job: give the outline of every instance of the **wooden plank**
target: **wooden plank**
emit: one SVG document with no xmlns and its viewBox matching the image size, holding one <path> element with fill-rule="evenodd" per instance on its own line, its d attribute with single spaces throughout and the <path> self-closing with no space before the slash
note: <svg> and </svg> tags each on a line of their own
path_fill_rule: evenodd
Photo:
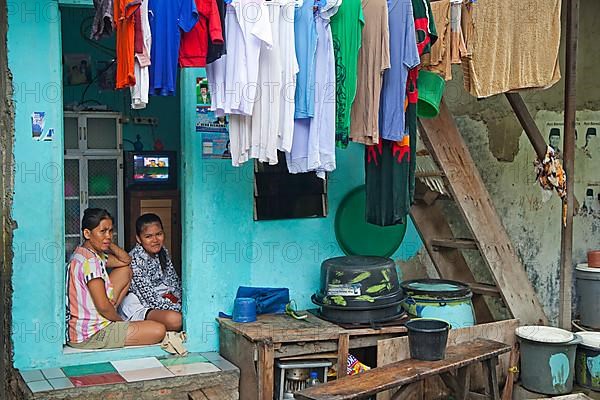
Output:
<svg viewBox="0 0 600 400">
<path fill-rule="evenodd" d="M 506 344 L 484 339 L 479 339 L 458 345 L 450 346 L 446 349 L 446 359 L 438 361 L 424 361 L 412 359 L 406 360 L 369 370 L 360 374 L 344 377 L 332 382 L 306 389 L 295 394 L 296 399 L 313 400 L 331 400 L 358 399 L 375 394 L 382 391 L 405 385 L 479 362 L 510 351 L 511 347 Z"/>
<path fill-rule="evenodd" d="M 340 334 L 338 341 L 337 366 L 337 370 L 338 378 L 343 377 L 347 375 L 348 358 L 349 348 L 349 334 Z"/>
<path fill-rule="evenodd" d="M 457 375 L 457 381 L 456 400 L 468 400 L 470 391 L 471 377 L 471 370 L 469 365 L 458 370 Z M 495 375 L 495 369 L 494 372 Z"/>
<path fill-rule="evenodd" d="M 263 342 L 258 345 L 258 396 L 259 400 L 273 400 L 274 392 L 274 353 L 273 344 L 269 342 Z"/>
<path fill-rule="evenodd" d="M 422 397 L 423 389 L 423 381 L 419 381 L 408 385 L 402 388 L 395 393 L 392 400 L 406 400 L 412 397 L 419 399 Z"/>
<path fill-rule="evenodd" d="M 547 324 L 547 317 L 523 266 L 498 215 L 488 192 L 467 147 L 445 102 L 441 100 L 439 116 L 433 119 L 419 119 L 421 137 L 426 146 L 445 175 L 449 183 L 448 187 L 473 237 L 478 243 L 483 258 L 490 270 L 506 304 L 514 317 L 528 324 Z"/>
<path fill-rule="evenodd" d="M 492 400 L 500 400 L 498 381 L 496 371 L 497 362 L 496 358 L 490 358 L 483 362 L 485 374 L 488 380 L 488 386 L 489 394 Z"/>
<path fill-rule="evenodd" d="M 571 329 L 573 260 L 573 225 L 574 203 L 575 161 L 575 148 L 576 96 L 577 48 L 579 24 L 579 0 L 570 0 L 567 5 L 566 30 L 566 40 L 565 92 L 564 99 L 565 106 L 564 119 L 563 165 L 567 179 L 566 184 L 567 195 L 563 202 L 563 207 L 566 207 L 566 215 L 562 215 L 560 270 L 559 315 L 559 325 L 564 329 Z"/>
<path fill-rule="evenodd" d="M 314 354 L 337 351 L 338 345 L 338 340 L 319 340 L 321 341 L 287 343 L 283 344 L 275 348 L 275 359 L 296 356 L 307 354 Z M 377 345 L 380 340 L 390 339 L 404 334 L 380 334 L 377 335 L 350 337 L 349 348 L 351 349 L 377 346 Z"/>
<path fill-rule="evenodd" d="M 544 158 L 548 147 L 544 138 L 537 126 L 520 94 L 515 92 L 511 92 L 507 93 L 504 93 L 511 106 L 525 133 L 532 145 L 539 160 Z"/>
<path fill-rule="evenodd" d="M 456 329 L 450 329 L 448 337 L 448 345 L 455 345 L 479 338 L 485 338 L 512 345 L 516 343 L 515 329 L 519 326 L 519 321 L 515 319 L 476 325 L 471 327 Z M 392 339 L 383 340 L 378 343 L 377 350 L 377 366 L 379 367 L 410 358 L 408 337 L 400 337 Z M 510 363 L 508 354 L 500 357 L 499 362 L 499 370 L 501 379 L 504 379 Z M 426 382 L 426 392 L 439 392 L 441 389 L 434 387 L 440 383 L 431 381 Z M 475 373 L 474 380 L 471 387 L 484 387 L 482 377 Z M 378 400 L 390 400 L 390 393 L 380 393 L 376 396 Z"/>
<path fill-rule="evenodd" d="M 477 283 L 474 276 L 467 263 L 461 251 L 455 250 L 440 252 L 436 252 L 431 242 L 431 238 L 442 237 L 453 237 L 453 233 L 442 210 L 442 205 L 436 202 L 430 206 L 416 203 L 411 207 L 410 212 L 412 219 L 424 245 L 427 250 L 440 277 L 445 279 L 456 280 L 469 284 L 473 284 Z M 492 314 L 487 304 L 483 298 L 479 296 L 474 296 L 473 301 L 477 322 L 482 323 L 494 321 Z"/>
<path fill-rule="evenodd" d="M 233 391 L 230 389 L 226 389 L 222 387 L 217 386 L 213 387 L 210 387 L 202 390 L 207 400 L 238 400 L 238 395 L 237 391 Z"/>
<path fill-rule="evenodd" d="M 485 295 L 495 297 L 501 297 L 500 291 L 496 286 L 478 283 L 470 283 L 469 285 L 473 293 L 476 294 Z"/>
<path fill-rule="evenodd" d="M 236 333 L 221 326 L 219 330 L 219 352 L 223 357 L 238 367 L 240 371 L 240 379 L 239 386 L 240 400 L 258 400 L 258 377 L 255 364 L 255 358 L 256 344 L 250 341 L 246 338 Z"/>
<path fill-rule="evenodd" d="M 436 239 L 431 239 L 431 243 L 435 251 L 453 249 L 478 250 L 477 244 L 474 240 L 470 239 L 465 239 L 443 238 L 434 238 Z"/>
</svg>

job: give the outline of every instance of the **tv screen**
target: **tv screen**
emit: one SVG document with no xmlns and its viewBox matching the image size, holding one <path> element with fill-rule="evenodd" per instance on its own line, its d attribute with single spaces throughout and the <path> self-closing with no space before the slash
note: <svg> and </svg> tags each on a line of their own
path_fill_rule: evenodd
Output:
<svg viewBox="0 0 600 400">
<path fill-rule="evenodd" d="M 168 181 L 170 176 L 169 163 L 169 156 L 138 155 L 134 155 L 133 166 L 133 181 L 141 183 L 163 182 Z"/>
</svg>

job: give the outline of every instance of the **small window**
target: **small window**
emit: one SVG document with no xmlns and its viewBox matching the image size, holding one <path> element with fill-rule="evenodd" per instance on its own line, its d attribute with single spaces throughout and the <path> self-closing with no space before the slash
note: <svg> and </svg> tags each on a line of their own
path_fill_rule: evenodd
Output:
<svg viewBox="0 0 600 400">
<path fill-rule="evenodd" d="M 319 217 L 326 217 L 328 208 L 327 199 L 327 181 L 316 176 L 315 172 L 292 174 L 288 172 L 284 153 L 278 152 L 278 165 L 270 165 L 256 161 L 254 169 L 254 220 L 274 220 Z"/>
</svg>

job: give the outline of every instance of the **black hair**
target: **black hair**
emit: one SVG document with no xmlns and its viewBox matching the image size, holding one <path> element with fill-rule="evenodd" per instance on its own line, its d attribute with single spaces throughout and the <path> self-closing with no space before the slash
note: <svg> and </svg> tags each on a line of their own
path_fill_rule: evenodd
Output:
<svg viewBox="0 0 600 400">
<path fill-rule="evenodd" d="M 161 229 L 164 229 L 162 222 L 159 216 L 153 213 L 146 213 L 137 218 L 135 226 L 137 236 L 141 236 L 142 233 L 146 226 L 152 224 L 156 223 L 160 225 Z M 167 256 L 164 247 L 158 253 L 159 260 L 161 267 L 163 273 L 167 265 Z"/>
<path fill-rule="evenodd" d="M 84 211 L 84 215 L 81 222 L 81 226 L 82 234 L 85 229 L 92 230 L 99 226 L 102 220 L 109 219 L 114 222 L 114 220 L 110 213 L 106 209 L 96 208 L 89 208 Z"/>
</svg>

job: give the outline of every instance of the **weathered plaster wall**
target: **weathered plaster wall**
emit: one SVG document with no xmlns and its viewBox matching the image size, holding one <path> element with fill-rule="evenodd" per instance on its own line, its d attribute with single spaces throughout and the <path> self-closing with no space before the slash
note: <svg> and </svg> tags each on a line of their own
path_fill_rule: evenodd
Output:
<svg viewBox="0 0 600 400">
<path fill-rule="evenodd" d="M 11 367 L 13 358 L 10 332 L 12 318 L 11 314 L 12 300 L 12 282 L 10 278 L 12 273 L 12 222 L 10 214 L 12 203 L 14 176 L 13 170 L 14 162 L 12 154 L 14 135 L 14 114 L 12 98 L 12 79 L 8 66 L 6 38 L 8 25 L 7 16 L 7 5 L 5 0 L 0 0 L 0 255 L 0 298 L 2 303 L 0 309 L 0 398 L 4 395 L 12 399 L 16 394 L 16 381 Z"/>
<path fill-rule="evenodd" d="M 544 202 L 541 191 L 536 183 L 532 164 L 535 157 L 534 151 L 504 96 L 498 96 L 478 101 L 462 90 L 463 83 L 460 68 L 454 68 L 455 79 L 449 83 L 445 95 L 451 109 L 457 118 L 457 122 L 506 228 L 544 305 L 546 311 L 551 320 L 556 321 L 558 314 L 558 292 L 560 245 L 560 202 L 555 194 L 548 202 Z M 600 82 L 597 78 L 599 72 L 600 54 L 597 50 L 596 39 L 600 33 L 600 26 L 595 21 L 600 12 L 600 3 L 592 0 L 582 0 L 580 14 L 580 37 L 578 59 L 577 96 L 578 122 L 599 121 L 600 99 Z M 588 187 L 593 188 L 595 195 L 600 191 L 600 138 L 590 140 L 587 153 L 583 148 L 585 144 L 585 135 L 580 133 L 577 140 L 575 179 L 575 193 L 580 203 L 584 204 L 585 192 Z M 562 120 L 563 99 L 564 79 L 546 91 L 527 92 L 523 96 L 538 125 L 546 137 L 549 130 L 546 121 Z M 600 214 L 576 216 L 574 224 L 574 263 L 584 262 L 587 249 L 600 247 Z M 564 71 L 564 42 L 561 46 L 561 65 Z M 600 126 L 592 124 L 599 132 Z"/>
</svg>

